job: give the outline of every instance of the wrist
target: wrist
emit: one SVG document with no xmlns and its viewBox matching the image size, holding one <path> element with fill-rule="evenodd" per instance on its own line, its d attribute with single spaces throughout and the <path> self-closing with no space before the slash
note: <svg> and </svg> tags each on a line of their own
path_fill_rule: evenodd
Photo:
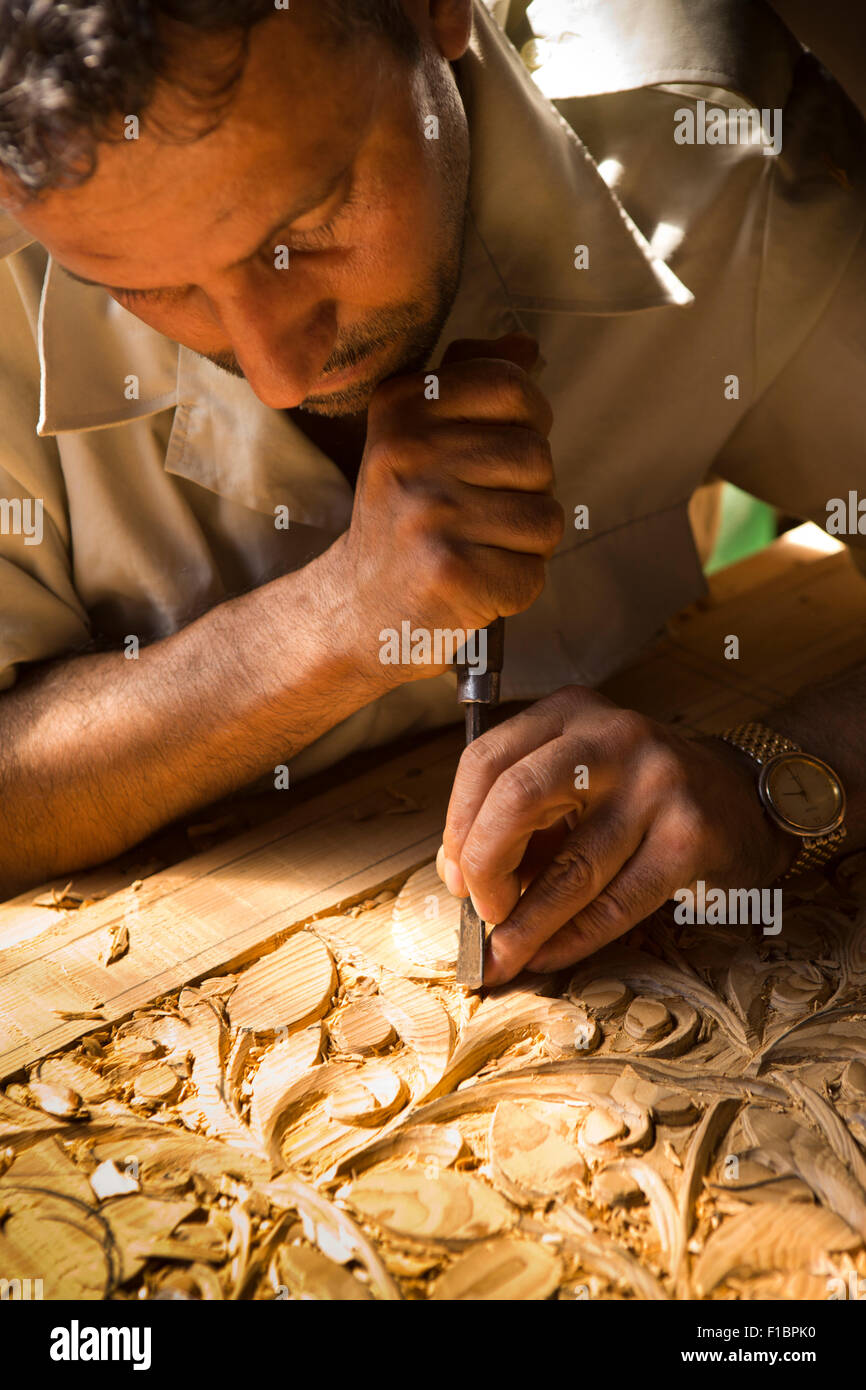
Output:
<svg viewBox="0 0 866 1390">
<path fill-rule="evenodd" d="M 758 766 L 749 754 L 717 735 L 706 735 L 697 740 L 715 755 L 724 759 L 732 771 L 739 776 L 748 807 L 752 812 L 751 823 L 759 835 L 759 845 L 755 846 L 761 868 L 762 886 L 766 886 L 787 873 L 798 857 L 800 845 L 796 838 L 783 830 L 772 820 L 761 803 L 758 791 Z"/>
<path fill-rule="evenodd" d="M 358 580 L 348 554 L 347 533 L 343 533 L 327 550 L 307 567 L 314 581 L 318 614 L 316 625 L 318 638 L 321 644 L 321 658 L 333 666 L 338 678 L 363 682 L 367 702 L 378 698 L 405 682 L 405 675 L 400 675 L 400 668 L 382 662 L 380 631 L 385 620 L 381 612 L 381 592 L 371 595 Z"/>
</svg>

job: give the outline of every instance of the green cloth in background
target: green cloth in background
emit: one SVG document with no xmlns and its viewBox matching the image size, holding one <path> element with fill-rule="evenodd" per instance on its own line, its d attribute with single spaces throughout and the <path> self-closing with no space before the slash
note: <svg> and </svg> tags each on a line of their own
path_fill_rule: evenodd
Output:
<svg viewBox="0 0 866 1390">
<path fill-rule="evenodd" d="M 777 530 L 776 511 L 772 506 L 755 498 L 730 483 L 725 483 L 722 495 L 722 508 L 719 532 L 713 552 L 705 567 L 705 573 L 709 575 L 762 549 L 776 538 Z"/>
</svg>

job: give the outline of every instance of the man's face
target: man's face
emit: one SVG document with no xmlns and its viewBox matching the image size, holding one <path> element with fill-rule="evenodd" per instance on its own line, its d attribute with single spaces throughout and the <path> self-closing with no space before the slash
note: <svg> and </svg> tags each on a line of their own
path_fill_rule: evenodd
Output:
<svg viewBox="0 0 866 1390">
<path fill-rule="evenodd" d="M 425 56 L 414 69 L 382 40 L 369 38 L 341 47 L 329 43 L 313 18 L 314 4 L 294 5 L 252 28 L 247 62 L 235 99 L 218 129 L 193 143 L 169 144 L 147 125 L 152 112 L 168 130 L 177 122 L 177 94 L 164 89 L 142 118 L 139 139 L 102 144 L 98 172 L 82 185 L 12 209 L 15 216 L 68 271 L 106 286 L 124 308 L 170 338 L 247 380 L 264 404 L 336 417 L 365 411 L 375 386 L 387 376 L 424 365 L 440 334 L 456 291 L 463 242 L 468 170 L 468 142 L 464 113 L 450 68 L 429 25 L 420 29 Z M 184 56 L 191 65 L 205 46 L 200 35 Z M 439 139 L 427 139 L 428 115 L 439 119 Z M 218 53 L 223 39 L 206 41 Z"/>
</svg>

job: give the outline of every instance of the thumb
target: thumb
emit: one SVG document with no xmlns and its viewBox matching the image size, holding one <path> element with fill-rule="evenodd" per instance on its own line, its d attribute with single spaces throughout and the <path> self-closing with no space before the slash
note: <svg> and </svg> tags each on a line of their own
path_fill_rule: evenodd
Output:
<svg viewBox="0 0 866 1390">
<path fill-rule="evenodd" d="M 529 373 L 537 362 L 540 354 L 539 344 L 536 339 L 527 333 L 513 332 L 495 340 L 487 339 L 457 339 L 449 345 L 443 356 L 441 365 L 445 366 L 454 363 L 487 358 L 509 360 Z"/>
</svg>

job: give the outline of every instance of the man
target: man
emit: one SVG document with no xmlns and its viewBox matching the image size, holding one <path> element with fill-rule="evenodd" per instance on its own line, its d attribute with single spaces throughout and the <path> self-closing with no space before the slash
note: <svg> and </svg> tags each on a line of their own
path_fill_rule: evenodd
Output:
<svg viewBox="0 0 866 1390">
<path fill-rule="evenodd" d="M 720 740 L 687 741 L 591 691 L 704 587 L 687 508 L 709 467 L 791 512 L 825 521 L 828 499 L 866 485 L 860 443 L 866 399 L 858 299 L 864 276 L 862 124 L 841 93 L 762 4 L 617 0 L 493 7 L 535 71 L 535 82 L 483 6 L 466 0 L 364 0 L 341 4 L 77 4 L 0 0 L 0 195 L 9 215 L 3 231 L 0 491 L 7 499 L 0 565 L 0 785 L 3 795 L 0 879 L 5 890 L 115 854 L 163 823 L 287 763 L 304 773 L 355 748 L 456 717 L 446 662 L 393 663 L 389 633 L 464 633 L 508 615 L 505 697 L 541 701 L 488 735 L 461 761 L 439 863 L 444 879 L 494 922 L 486 979 L 579 959 L 694 881 L 762 887 L 793 865 L 837 851 L 842 829 L 826 807 L 848 787 L 848 846 L 864 838 L 862 671 L 780 713 L 766 739 L 787 735 L 833 766 L 801 792 L 810 812 L 794 835 L 759 800 L 752 756 Z"/>
</svg>

